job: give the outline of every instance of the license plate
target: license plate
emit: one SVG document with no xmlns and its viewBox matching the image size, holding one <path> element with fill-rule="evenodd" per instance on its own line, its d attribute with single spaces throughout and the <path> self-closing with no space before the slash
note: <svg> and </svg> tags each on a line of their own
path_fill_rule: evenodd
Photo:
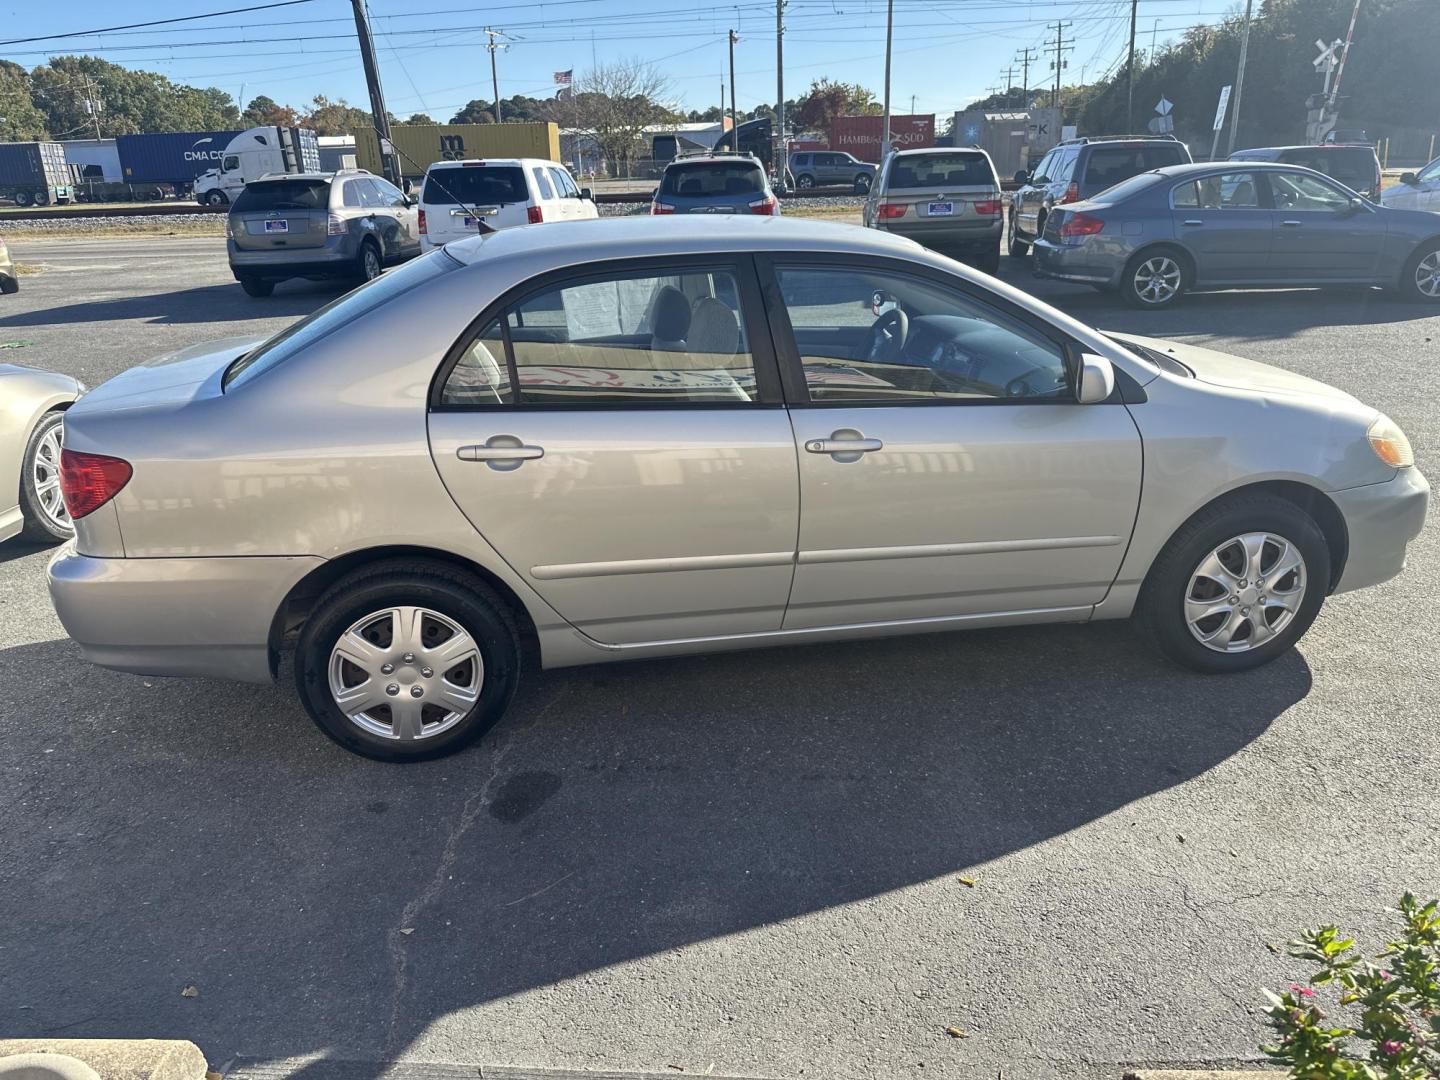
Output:
<svg viewBox="0 0 1440 1080">
<path fill-rule="evenodd" d="M 288 233 L 288 220 L 266 220 L 264 223 L 264 231 L 267 233 Z"/>
<path fill-rule="evenodd" d="M 954 202 L 932 202 L 928 204 L 928 216 L 953 216 L 954 212 Z"/>
<path fill-rule="evenodd" d="M 467 228 L 472 228 L 477 226 L 479 218 L 471 216 L 466 216 L 464 219 L 464 226 Z"/>
</svg>

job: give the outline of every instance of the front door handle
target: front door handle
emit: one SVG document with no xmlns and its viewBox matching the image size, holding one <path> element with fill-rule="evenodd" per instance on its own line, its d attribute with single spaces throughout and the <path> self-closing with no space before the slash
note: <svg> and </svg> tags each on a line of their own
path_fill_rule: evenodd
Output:
<svg viewBox="0 0 1440 1080">
<path fill-rule="evenodd" d="M 1187 219 L 1182 222 L 1186 226 L 1199 226 L 1203 225 L 1203 221 L 1198 219 Z"/>
<path fill-rule="evenodd" d="M 524 461 L 540 459 L 545 455 L 543 447 L 526 445 L 517 437 L 509 435 L 492 436 L 484 445 L 465 445 L 457 448 L 456 455 L 460 460 L 470 462 L 484 462 L 495 471 L 511 471 L 519 467 Z"/>
<path fill-rule="evenodd" d="M 829 438 L 807 440 L 804 445 L 806 451 L 813 454 L 828 454 L 837 462 L 852 463 L 860 460 L 864 454 L 881 450 L 885 447 L 881 439 L 875 438 L 868 438 L 860 431 L 853 429 L 840 429 L 833 432 Z"/>
<path fill-rule="evenodd" d="M 1302 225 L 1301 220 L 1288 219 L 1290 220 L 1284 220 L 1280 223 L 1284 226 L 1293 227 L 1297 227 Z"/>
</svg>

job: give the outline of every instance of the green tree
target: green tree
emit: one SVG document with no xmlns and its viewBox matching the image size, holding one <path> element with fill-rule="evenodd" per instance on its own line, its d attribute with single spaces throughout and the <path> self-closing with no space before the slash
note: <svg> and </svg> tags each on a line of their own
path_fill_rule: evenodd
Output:
<svg viewBox="0 0 1440 1080">
<path fill-rule="evenodd" d="M 268 96 L 260 95 L 250 100 L 239 120 L 244 127 L 267 126 L 297 126 L 300 121 L 293 107 L 280 105 Z"/>
<path fill-rule="evenodd" d="M 860 85 L 833 81 L 827 78 L 821 78 L 813 81 L 807 94 L 796 103 L 793 119 L 787 104 L 787 119 L 795 129 L 828 130 L 835 117 L 847 115 L 880 115 L 884 108 L 876 102 L 874 93 Z"/>
<path fill-rule="evenodd" d="M 436 121 L 426 113 L 422 112 L 418 112 L 413 114 L 407 119 L 392 119 L 392 126 L 397 125 L 437 125 Z"/>
<path fill-rule="evenodd" d="M 301 119 L 301 124 L 324 136 L 354 134 L 370 129 L 372 125 L 371 113 L 351 106 L 343 97 L 332 101 L 322 94 L 314 97 L 310 107 Z"/>
<path fill-rule="evenodd" d="M 494 122 L 493 103 L 476 99 L 468 103 L 451 118 L 451 124 L 481 124 Z"/>
<path fill-rule="evenodd" d="M 99 133 L 105 137 L 130 133 L 235 128 L 240 118 L 231 96 L 216 88 L 198 88 L 175 83 L 156 73 L 128 69 L 93 56 L 57 56 L 30 73 L 31 95 L 35 106 L 44 113 L 50 134 L 56 138 L 94 133 L 98 117 Z"/>
<path fill-rule="evenodd" d="M 29 75 L 23 67 L 12 62 L 0 60 L 0 141 L 26 141 L 44 138 L 48 135 L 46 116 L 33 102 Z"/>
</svg>

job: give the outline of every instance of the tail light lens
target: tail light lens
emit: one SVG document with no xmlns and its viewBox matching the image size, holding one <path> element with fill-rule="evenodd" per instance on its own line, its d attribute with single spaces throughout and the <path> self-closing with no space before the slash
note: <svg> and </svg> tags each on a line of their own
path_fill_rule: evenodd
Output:
<svg viewBox="0 0 1440 1080">
<path fill-rule="evenodd" d="M 983 216 L 999 216 L 1002 212 L 1002 202 L 999 200 L 986 200 L 974 202 L 974 208 L 977 214 Z"/>
<path fill-rule="evenodd" d="M 328 215 L 327 224 L 327 235 L 332 236 L 343 236 L 347 233 L 346 223 L 342 217 L 337 214 L 332 213 Z"/>
<path fill-rule="evenodd" d="M 771 216 L 775 214 L 778 207 L 778 200 L 773 196 L 767 196 L 760 199 L 748 202 L 748 206 L 752 214 Z"/>
<path fill-rule="evenodd" d="M 1059 234 L 1062 239 L 1075 238 L 1093 235 L 1099 233 L 1103 228 L 1105 223 L 1103 219 L 1084 213 L 1078 213 L 1071 216 L 1060 225 Z"/>
<path fill-rule="evenodd" d="M 1059 201 L 1063 204 L 1079 201 L 1078 183 L 1072 181 L 1068 186 L 1063 196 Z"/>
<path fill-rule="evenodd" d="M 61 454 L 60 480 L 62 496 L 71 518 L 77 520 L 91 513 L 112 499 L 128 482 L 133 472 L 131 465 L 122 459 L 101 455 L 85 453 L 63 448 Z"/>
<path fill-rule="evenodd" d="M 652 202 L 651 209 L 652 215 L 666 215 L 675 213 L 675 207 L 671 205 L 658 202 Z"/>
<path fill-rule="evenodd" d="M 420 236 L 428 235 L 427 220 L 426 211 L 422 208 L 418 210 L 418 229 Z"/>
<path fill-rule="evenodd" d="M 539 206 L 529 206 L 527 209 L 527 222 L 531 224 L 543 223 L 543 209 Z"/>
<path fill-rule="evenodd" d="M 877 208 L 877 215 L 880 220 L 892 220 L 900 218 L 904 216 L 907 210 L 907 205 L 902 203 L 880 203 Z"/>
</svg>

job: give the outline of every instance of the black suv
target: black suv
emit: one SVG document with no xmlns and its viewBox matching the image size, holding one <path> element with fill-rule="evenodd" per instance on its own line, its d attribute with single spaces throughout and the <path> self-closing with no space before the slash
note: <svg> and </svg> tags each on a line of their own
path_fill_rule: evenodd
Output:
<svg viewBox="0 0 1440 1080">
<path fill-rule="evenodd" d="M 1012 197 L 1007 237 L 1009 254 L 1018 258 L 1027 254 L 1030 246 L 1043 232 L 1045 219 L 1053 206 L 1080 201 L 1133 176 L 1166 166 L 1192 163 L 1189 147 L 1170 136 L 1114 136 L 1097 138 L 1085 137 L 1063 141 L 1050 150 L 1031 173 L 1021 170 L 1013 178 L 1021 186 Z"/>
<path fill-rule="evenodd" d="M 1266 161 L 1298 165 L 1313 169 L 1335 179 L 1349 188 L 1373 200 L 1379 200 L 1382 183 L 1381 165 L 1374 147 L 1368 144 L 1327 144 L 1246 149 L 1232 153 L 1229 160 Z"/>
</svg>

